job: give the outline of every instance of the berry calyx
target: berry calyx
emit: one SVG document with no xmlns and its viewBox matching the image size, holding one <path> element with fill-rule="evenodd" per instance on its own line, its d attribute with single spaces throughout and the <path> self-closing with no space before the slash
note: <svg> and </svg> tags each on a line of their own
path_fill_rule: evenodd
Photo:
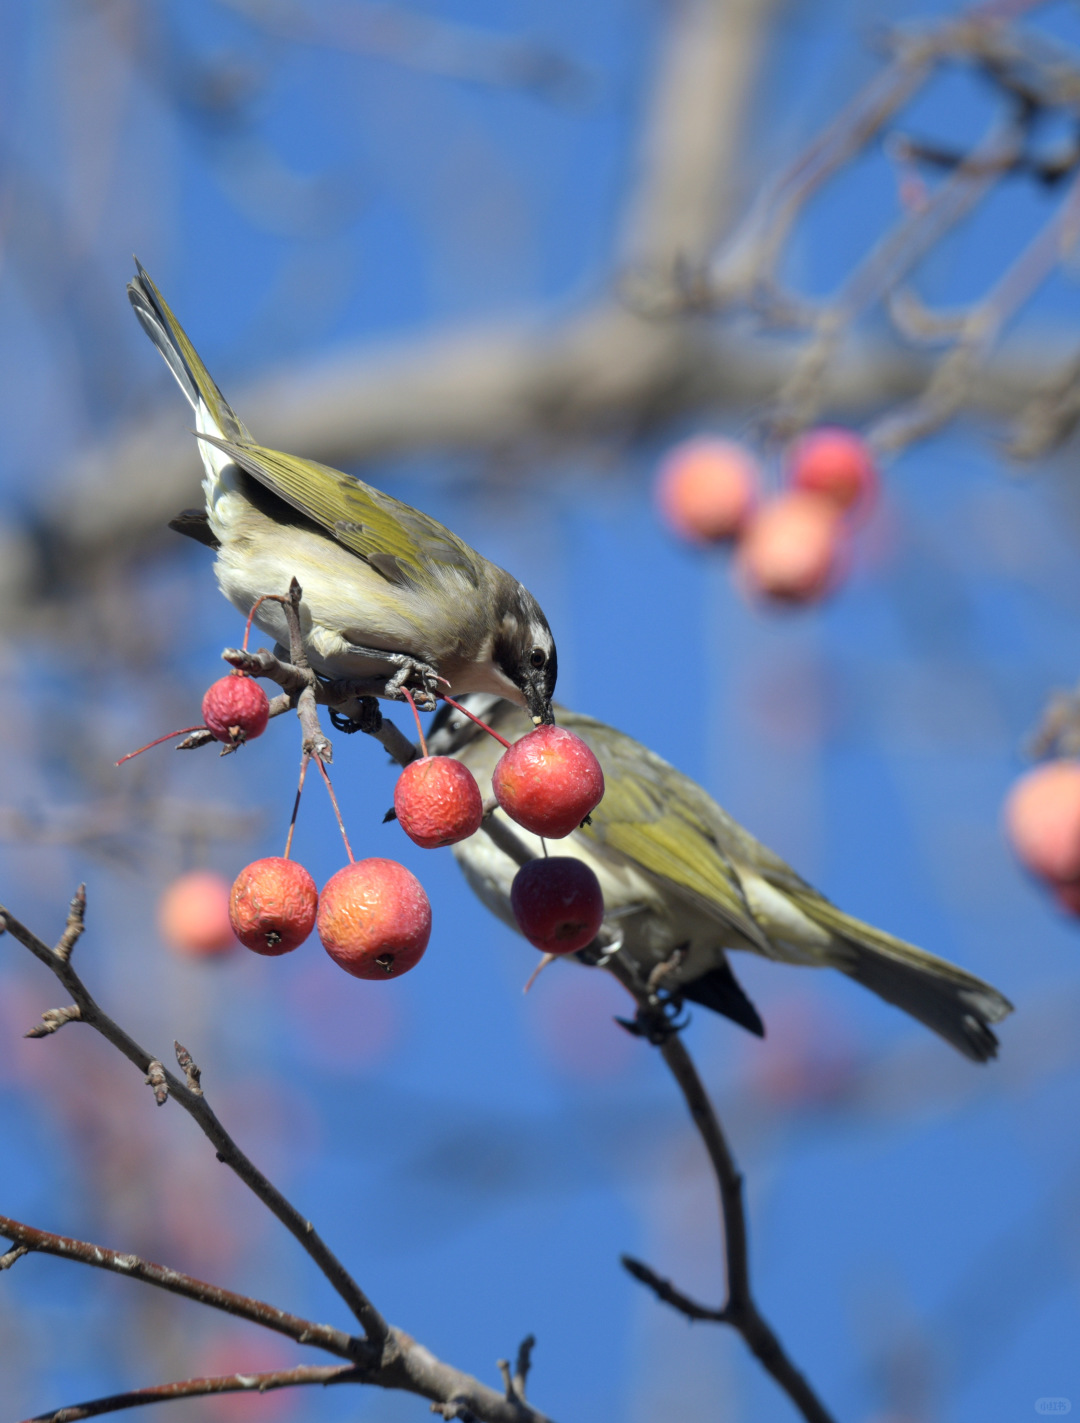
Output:
<svg viewBox="0 0 1080 1423">
<path fill-rule="evenodd" d="M 1016 855 L 1029 871 L 1058 887 L 1080 880 L 1080 764 L 1072 760 L 1057 760 L 1037 766 L 1019 778 L 1010 791 L 1004 807 L 1005 828 Z M 1058 896 L 1066 903 L 1072 895 Z"/>
<path fill-rule="evenodd" d="M 750 591 L 779 601 L 806 602 L 822 597 L 833 583 L 844 542 L 844 531 L 839 506 L 820 495 L 794 490 L 762 505 L 749 522 L 739 547 L 736 565 Z"/>
<path fill-rule="evenodd" d="M 317 920 L 319 937 L 330 957 L 344 970 L 357 978 L 379 980 L 401 976 L 417 964 L 426 950 L 431 930 L 431 905 L 417 878 L 400 863 L 384 858 L 370 858 L 348 864 L 329 879 L 320 896 Z"/>
<path fill-rule="evenodd" d="M 739 533 L 755 502 L 759 483 L 758 463 L 747 449 L 732 441 L 713 437 L 699 437 L 682 442 L 669 451 L 660 468 L 655 487 L 655 499 L 662 516 L 675 533 L 694 542 L 711 543 L 734 537 Z"/>
<path fill-rule="evenodd" d="M 262 734 L 269 720 L 269 701 L 261 686 L 245 673 L 234 671 L 213 683 L 204 695 L 202 709 L 204 723 L 215 739 L 233 748 Z"/>
<path fill-rule="evenodd" d="M 807 433 L 795 442 L 789 454 L 789 474 L 792 487 L 828 498 L 843 510 L 870 503 L 877 494 L 879 482 L 874 459 L 865 441 L 856 432 L 840 427 L 821 427 Z"/>
<path fill-rule="evenodd" d="M 279 857 L 270 857 L 250 863 L 235 880 L 230 896 L 229 913 L 235 936 L 249 949 L 266 956 L 279 956 L 295 949 L 308 938 L 316 922 L 318 895 L 313 879 L 306 869 L 295 861 Z"/>
<path fill-rule="evenodd" d="M 423 848 L 433 848 L 455 844 L 477 832 L 483 817 L 483 802 L 475 777 L 461 762 L 446 756 L 425 756 L 405 766 L 394 789 L 394 808 L 396 817 L 408 837 Z"/>
<path fill-rule="evenodd" d="M 498 761 L 492 777 L 492 787 L 499 804 L 511 819 L 533 833 L 548 838 L 562 838 L 570 834 L 600 802 L 604 793 L 604 776 L 598 760 L 588 745 L 577 735 L 556 725 L 541 725 L 515 742 Z"/>
<path fill-rule="evenodd" d="M 554 856 L 530 861 L 520 868 L 511 885 L 511 906 L 518 927 L 531 944 L 546 953 L 557 955 L 567 954 L 585 947 L 594 940 L 602 925 L 604 910 L 602 891 L 596 875 L 589 866 L 577 858 L 566 856 Z"/>
<path fill-rule="evenodd" d="M 211 871 L 201 870 L 182 874 L 166 888 L 159 902 L 158 922 L 161 933 L 167 944 L 181 956 L 196 958 L 216 956 L 227 952 L 235 946 L 236 941 L 230 921 L 229 906 L 230 886 L 225 878 Z"/>
</svg>

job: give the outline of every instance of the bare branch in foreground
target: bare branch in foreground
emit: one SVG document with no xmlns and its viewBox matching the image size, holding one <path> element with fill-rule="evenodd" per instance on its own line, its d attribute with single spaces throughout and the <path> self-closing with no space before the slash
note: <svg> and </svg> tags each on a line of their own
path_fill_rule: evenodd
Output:
<svg viewBox="0 0 1080 1423">
<path fill-rule="evenodd" d="M 263 1393 L 282 1388 L 305 1385 L 327 1385 L 358 1381 L 361 1375 L 350 1365 L 326 1366 L 299 1366 L 292 1369 L 252 1374 L 235 1373 L 223 1376 L 190 1379 L 116 1394 L 35 1416 L 24 1423 L 77 1423 L 81 1420 L 124 1410 L 168 1401 L 238 1392 Z"/>
<path fill-rule="evenodd" d="M 219 1156 L 296 1237 L 365 1329 L 362 1338 L 291 1316 L 270 1306 L 128 1255 L 51 1234 L 0 1216 L 0 1233 L 18 1243 L 0 1261 L 6 1269 L 26 1250 L 53 1254 L 134 1277 L 289 1335 L 299 1342 L 320 1347 L 349 1359 L 351 1366 L 322 1381 L 362 1383 L 419 1394 L 447 1417 L 474 1418 L 480 1423 L 550 1423 L 543 1414 L 517 1399 L 509 1403 L 502 1394 L 440 1360 L 402 1331 L 388 1324 L 314 1230 L 234 1143 L 203 1097 L 197 1069 L 184 1048 L 177 1046 L 177 1057 L 188 1081 L 181 1081 L 147 1053 L 98 1006 L 73 968 L 0 905 L 0 932 L 8 931 L 53 972 L 75 999 L 82 1020 L 97 1030 L 145 1074 L 152 1075 L 193 1118 L 214 1145 Z M 102 1413 L 170 1397 L 167 1392 L 158 1398 L 138 1392 L 79 1406 Z M 57 1422 L 95 1415 L 77 1408 L 44 1415 Z M 184 1388 L 184 1383 L 163 1388 Z"/>
<path fill-rule="evenodd" d="M 98 1245 L 46 1232 L 0 1215 L 0 1235 L 29 1251 L 52 1255 L 139 1280 L 290 1337 L 297 1343 L 317 1347 L 353 1362 L 364 1353 L 363 1342 L 340 1330 L 301 1318 L 256 1299 L 241 1295 L 130 1254 L 118 1252 Z"/>
</svg>

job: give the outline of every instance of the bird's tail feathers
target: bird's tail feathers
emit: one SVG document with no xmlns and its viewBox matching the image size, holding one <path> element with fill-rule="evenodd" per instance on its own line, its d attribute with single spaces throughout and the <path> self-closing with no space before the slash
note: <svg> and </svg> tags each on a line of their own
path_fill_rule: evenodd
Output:
<svg viewBox="0 0 1080 1423">
<path fill-rule="evenodd" d="M 206 369 L 186 334 L 149 276 L 136 258 L 137 275 L 128 285 L 128 296 L 135 313 L 144 329 L 165 360 L 185 395 L 196 412 L 203 408 L 225 438 L 246 442 L 250 437 Z"/>
<path fill-rule="evenodd" d="M 1012 1004 L 993 987 L 959 967 L 842 913 L 827 901 L 808 897 L 798 903 L 803 912 L 841 941 L 846 952 L 835 964 L 845 974 L 923 1023 L 971 1059 L 983 1062 L 997 1055 L 998 1041 L 990 1027 L 1012 1011 Z"/>
</svg>

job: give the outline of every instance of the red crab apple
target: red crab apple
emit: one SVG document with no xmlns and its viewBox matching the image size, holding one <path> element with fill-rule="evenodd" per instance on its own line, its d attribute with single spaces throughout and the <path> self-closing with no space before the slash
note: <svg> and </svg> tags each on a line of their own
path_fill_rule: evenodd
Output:
<svg viewBox="0 0 1080 1423">
<path fill-rule="evenodd" d="M 548 838 L 562 838 L 570 834 L 600 802 L 604 793 L 604 776 L 598 760 L 585 742 L 572 732 L 554 725 L 542 725 L 522 737 L 505 752 L 496 765 L 492 779 L 492 788 L 498 803 L 511 819 L 533 833 Z"/>
<path fill-rule="evenodd" d="M 518 927 L 531 944 L 548 954 L 563 955 L 583 948 L 594 940 L 603 922 L 604 908 L 601 886 L 593 870 L 581 860 L 567 856 L 554 856 L 530 861 L 518 870 L 511 887 L 511 905 Z"/>
<path fill-rule="evenodd" d="M 412 873 L 398 862 L 382 858 L 370 858 L 348 864 L 329 879 L 320 896 L 317 922 L 320 939 L 331 958 L 347 972 L 361 979 L 397 978 L 415 966 L 426 950 L 431 930 L 431 905 L 423 888 Z"/>
<path fill-rule="evenodd" d="M 1004 807 L 1005 828 L 1015 853 L 1028 870 L 1055 885 L 1064 886 L 1080 879 L 1080 764 L 1071 760 L 1056 760 L 1037 766 L 1019 778 L 1010 791 Z"/>
<path fill-rule="evenodd" d="M 483 802 L 475 777 L 466 766 L 448 756 L 426 756 L 407 764 L 398 780 L 394 794 L 394 810 L 398 821 L 409 838 L 425 849 L 454 844 L 469 837 L 478 830 L 483 818 Z"/>
<path fill-rule="evenodd" d="M 835 503 L 820 496 L 796 490 L 774 498 L 760 508 L 748 524 L 738 550 L 737 565 L 740 575 L 751 591 L 780 601 L 803 602 L 815 600 L 826 593 L 835 574 L 844 536 L 840 512 Z"/>
<path fill-rule="evenodd" d="M 270 857 L 250 863 L 239 875 L 233 885 L 230 897 L 229 911 L 233 929 L 240 941 L 255 952 L 268 956 L 279 956 L 295 949 L 308 938 L 315 924 L 318 901 L 316 886 L 309 872 L 295 861 L 279 857 Z"/>
<path fill-rule="evenodd" d="M 662 462 L 655 486 L 655 497 L 660 512 L 673 531 L 685 538 L 698 543 L 716 542 L 737 536 L 755 501 L 759 480 L 758 464 L 749 451 L 733 441 L 712 437 L 699 437 L 684 441 L 671 449 Z"/>
<path fill-rule="evenodd" d="M 845 510 L 870 503 L 877 493 L 878 479 L 875 463 L 866 442 L 856 432 L 840 427 L 821 427 L 808 432 L 794 443 L 788 457 L 790 483 L 793 488 L 826 497 Z"/>
<path fill-rule="evenodd" d="M 205 694 L 202 703 L 202 713 L 205 725 L 217 740 L 233 746 L 262 735 L 269 719 L 269 702 L 261 686 L 245 673 L 234 671 L 212 684 Z"/>
<path fill-rule="evenodd" d="M 179 877 L 164 891 L 158 905 L 158 922 L 163 938 L 179 955 L 196 958 L 219 955 L 232 949 L 236 943 L 229 917 L 229 883 L 224 877 L 211 871 L 191 871 Z"/>
</svg>

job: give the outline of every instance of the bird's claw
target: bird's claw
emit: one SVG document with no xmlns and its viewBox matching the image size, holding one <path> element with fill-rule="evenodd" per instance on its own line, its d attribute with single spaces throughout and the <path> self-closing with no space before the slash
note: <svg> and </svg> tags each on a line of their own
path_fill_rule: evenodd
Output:
<svg viewBox="0 0 1080 1423">
<path fill-rule="evenodd" d="M 654 1046 L 661 1047 L 675 1035 L 686 1027 L 690 1020 L 688 1015 L 682 1015 L 682 1000 L 678 998 L 653 996 L 648 1001 L 640 1003 L 634 1019 L 615 1018 L 616 1022 L 632 1035 L 643 1038 Z"/>
<path fill-rule="evenodd" d="M 404 700 L 403 690 L 407 685 L 418 708 L 425 711 L 434 711 L 437 706 L 437 694 L 438 672 L 428 664 L 403 654 L 397 654 L 393 659 L 398 665 L 393 675 L 387 680 L 384 693 L 385 698 Z"/>
</svg>

